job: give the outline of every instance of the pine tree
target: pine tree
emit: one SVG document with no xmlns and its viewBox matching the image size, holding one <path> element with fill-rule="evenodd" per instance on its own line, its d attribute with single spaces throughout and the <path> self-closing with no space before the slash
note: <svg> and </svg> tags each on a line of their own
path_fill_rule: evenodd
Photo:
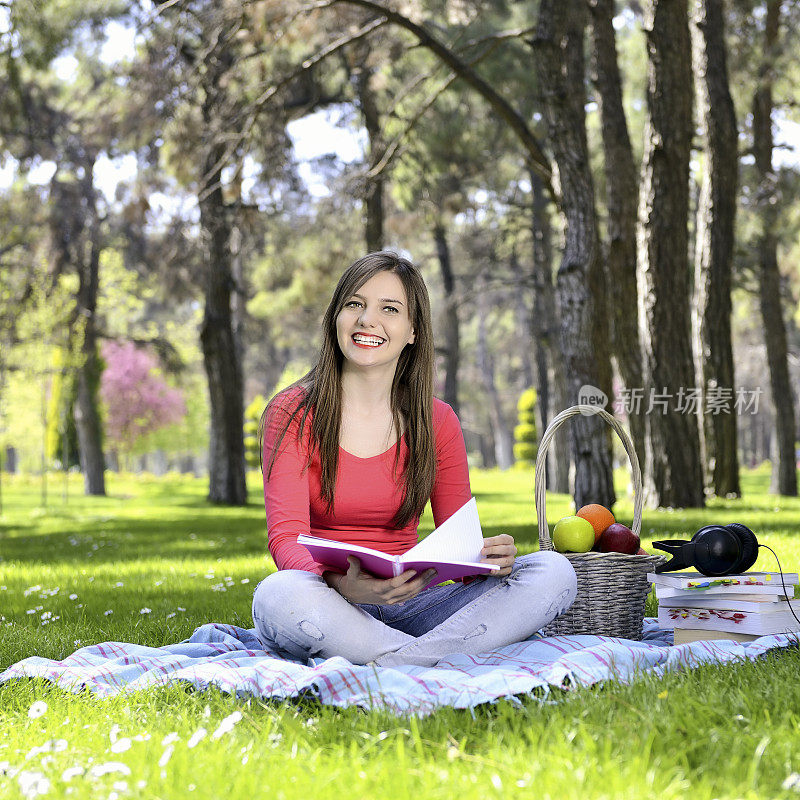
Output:
<svg viewBox="0 0 800 800">
<path fill-rule="evenodd" d="M 267 400 L 259 393 L 246 408 L 244 414 L 244 433 L 245 459 L 248 466 L 252 468 L 257 468 L 260 464 L 260 450 L 258 436 L 259 421 L 262 413 L 267 404 Z"/>
<path fill-rule="evenodd" d="M 518 423 L 514 430 L 514 436 L 515 442 L 513 448 L 516 466 L 521 467 L 534 467 L 538 452 L 538 441 L 535 412 L 537 397 L 536 389 L 532 387 L 525 390 L 521 395 L 517 404 L 518 416 Z"/>
</svg>

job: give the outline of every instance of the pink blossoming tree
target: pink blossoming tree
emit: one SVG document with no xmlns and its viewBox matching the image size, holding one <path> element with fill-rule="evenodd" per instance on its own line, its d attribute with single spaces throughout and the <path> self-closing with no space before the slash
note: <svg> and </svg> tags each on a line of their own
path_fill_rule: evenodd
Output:
<svg viewBox="0 0 800 800">
<path fill-rule="evenodd" d="M 101 378 L 101 396 L 107 408 L 106 431 L 109 441 L 118 447 L 121 452 L 128 456 L 140 438 L 159 429 L 181 421 L 187 413 L 186 405 L 181 391 L 169 386 L 162 377 L 156 360 L 151 354 L 129 342 L 120 344 L 111 341 L 103 343 L 102 354 L 107 366 Z"/>
</svg>

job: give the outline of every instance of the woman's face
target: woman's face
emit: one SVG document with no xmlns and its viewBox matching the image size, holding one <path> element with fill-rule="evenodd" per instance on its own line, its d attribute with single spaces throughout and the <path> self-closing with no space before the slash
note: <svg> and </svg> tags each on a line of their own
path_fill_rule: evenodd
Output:
<svg viewBox="0 0 800 800">
<path fill-rule="evenodd" d="M 364 369 L 391 366 L 392 375 L 405 345 L 415 342 L 415 335 L 409 315 L 408 301 L 402 282 L 394 272 L 382 271 L 370 278 L 347 299 L 336 319 L 337 340 L 345 359 L 345 367 Z"/>
</svg>

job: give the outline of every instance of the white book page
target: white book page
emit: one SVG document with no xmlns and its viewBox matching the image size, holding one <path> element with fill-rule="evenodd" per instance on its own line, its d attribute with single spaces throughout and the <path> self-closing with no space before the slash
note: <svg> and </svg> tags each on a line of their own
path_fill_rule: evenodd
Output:
<svg viewBox="0 0 800 800">
<path fill-rule="evenodd" d="M 743 586 L 728 586 L 716 589 L 701 591 L 662 586 L 656 586 L 656 597 L 660 599 L 669 598 L 712 597 L 721 597 L 734 596 L 740 599 L 762 599 L 767 602 L 776 601 L 784 592 L 781 586 L 773 587 L 759 586 L 757 592 L 751 591 L 753 587 Z M 787 591 L 792 592 L 793 587 L 787 586 Z"/>
<path fill-rule="evenodd" d="M 717 603 L 757 603 L 766 610 L 770 607 L 779 603 L 784 597 L 778 594 L 761 594 L 732 593 L 722 594 L 695 593 L 682 592 L 678 594 L 660 595 L 657 591 L 656 596 L 660 604 L 671 606 L 690 606 L 706 605 Z"/>
<path fill-rule="evenodd" d="M 480 551 L 483 546 L 483 536 L 474 496 L 428 536 L 401 557 L 403 561 L 422 560 L 448 562 L 452 561 L 473 563 L 481 561 Z"/>
</svg>

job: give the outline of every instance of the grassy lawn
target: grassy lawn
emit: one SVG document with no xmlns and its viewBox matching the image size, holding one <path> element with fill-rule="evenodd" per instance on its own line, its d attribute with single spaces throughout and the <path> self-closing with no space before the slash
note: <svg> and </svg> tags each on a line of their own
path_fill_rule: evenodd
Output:
<svg viewBox="0 0 800 800">
<path fill-rule="evenodd" d="M 100 798 L 341 797 L 343 788 L 352 797 L 426 798 L 532 796 L 543 798 L 796 798 L 800 793 L 800 652 L 791 649 L 748 665 L 703 668 L 658 679 L 646 676 L 631 686 L 609 685 L 552 696 L 546 703 L 530 698 L 463 711 L 447 709 L 420 720 L 352 709 L 341 711 L 306 700 L 292 703 L 236 700 L 215 690 L 198 694 L 179 686 L 104 700 L 68 693 L 36 680 L 0 685 L 0 797 L 64 796 Z M 49 504 L 40 508 L 39 479 L 3 476 L 3 514 L 0 518 L 0 669 L 30 654 L 59 659 L 85 644 L 113 640 L 157 646 L 188 638 L 197 626 L 214 620 L 251 628 L 250 601 L 255 584 L 273 567 L 267 556 L 257 474 L 251 476 L 251 505 L 243 509 L 216 508 L 204 502 L 205 482 L 180 476 L 151 479 L 109 475 L 108 498 L 83 498 L 79 476 L 72 476 L 66 504 L 60 482 L 51 482 Z M 643 540 L 691 536 L 703 523 L 739 521 L 753 528 L 761 541 L 777 550 L 785 571 L 797 571 L 800 561 L 800 501 L 768 496 L 768 473 L 759 469 L 743 476 L 744 500 L 713 500 L 704 511 L 645 511 Z M 523 553 L 537 548 L 531 472 L 472 472 L 472 482 L 485 534 L 512 533 Z M 633 504 L 625 496 L 625 473 L 619 474 L 617 518 L 630 525 Z M 568 496 L 548 496 L 550 524 L 573 509 Z M 235 710 L 243 716 L 231 731 L 214 740 L 211 733 Z M 755 568 L 776 570 L 773 555 L 763 550 Z M 30 719 L 28 710 L 39 700 L 48 705 L 45 714 Z M 201 727 L 210 733 L 195 746 L 191 736 Z M 429 511 L 423 519 L 423 531 L 433 526 Z"/>
</svg>

